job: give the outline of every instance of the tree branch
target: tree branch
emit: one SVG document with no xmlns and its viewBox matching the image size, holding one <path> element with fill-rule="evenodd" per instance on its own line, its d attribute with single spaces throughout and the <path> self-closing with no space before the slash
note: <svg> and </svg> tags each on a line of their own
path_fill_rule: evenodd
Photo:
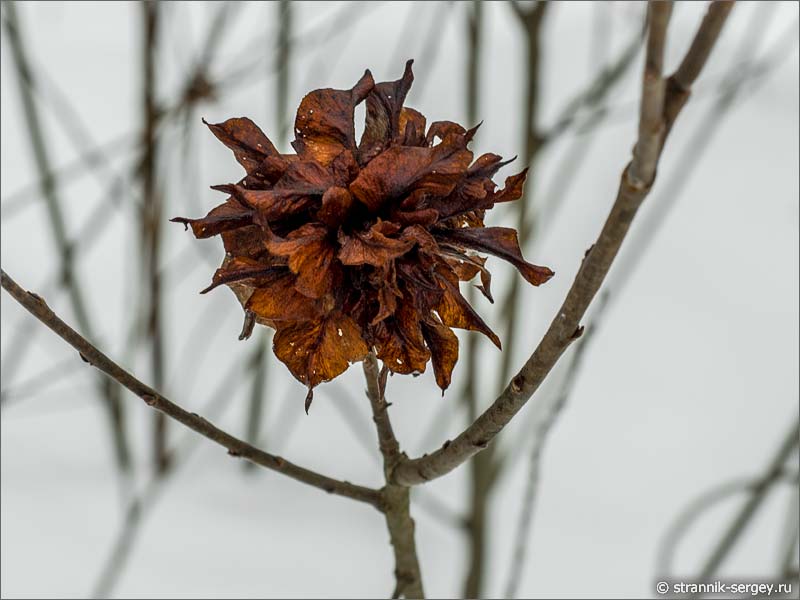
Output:
<svg viewBox="0 0 800 600">
<path fill-rule="evenodd" d="M 122 368 L 63 321 L 49 308 L 44 300 L 36 294 L 24 290 L 2 270 L 2 287 L 30 313 L 78 351 L 82 358 L 141 398 L 151 407 L 227 449 L 230 455 L 240 457 L 304 483 L 333 494 L 364 502 L 378 508 L 381 502 L 380 491 L 334 479 L 296 465 L 278 456 L 272 455 L 252 446 L 220 429 L 199 415 L 187 411 L 169 400 Z"/>
<path fill-rule="evenodd" d="M 392 428 L 387 409 L 391 405 L 385 401 L 385 389 L 388 372 L 387 368 L 379 369 L 377 357 L 374 352 L 370 352 L 362 363 L 367 384 L 367 396 L 370 402 L 378 436 L 379 446 L 384 462 L 384 470 L 387 484 L 381 491 L 382 502 L 381 509 L 384 513 L 395 558 L 395 570 L 396 586 L 392 597 L 424 598 L 421 574 L 415 543 L 415 524 L 410 515 L 410 490 L 406 487 L 390 483 L 390 478 L 393 467 L 401 458 L 399 445 Z"/>
<path fill-rule="evenodd" d="M 694 38 L 689 50 L 676 71 L 668 80 L 664 107 L 665 137 L 669 132 L 678 114 L 688 99 L 691 92 L 691 87 L 707 61 L 734 4 L 732 1 L 719 0 L 710 3 L 708 10 Z"/>
<path fill-rule="evenodd" d="M 595 244 L 590 248 L 562 305 L 538 346 L 522 368 L 488 409 L 450 443 L 422 458 L 402 460 L 392 472 L 392 482 L 402 485 L 416 485 L 446 474 L 485 448 L 526 403 L 537 389 L 570 344 L 581 335 L 580 321 L 603 282 L 619 250 L 639 207 L 650 191 L 653 181 L 644 181 L 631 177 L 632 162 L 624 169 L 615 202 Z M 653 174 L 663 147 L 663 139 L 669 131 L 667 127 L 652 164 Z M 646 173 L 649 166 L 640 159 L 639 173 Z M 651 34 L 654 26 L 659 28 L 661 23 L 654 18 L 651 22 Z M 697 36 L 706 35 L 702 24 Z"/>
<path fill-rule="evenodd" d="M 650 3 L 648 13 L 649 28 L 641 97 L 638 140 L 633 153 L 633 159 L 629 168 L 629 179 L 639 187 L 650 186 L 655 176 L 655 169 L 661 149 L 665 126 L 662 118 L 666 83 L 662 75 L 667 29 L 672 10 L 672 3 L 655 1 Z"/>
<path fill-rule="evenodd" d="M 798 445 L 798 439 L 800 435 L 800 422 L 795 422 L 790 428 L 780 444 L 767 469 L 752 487 L 751 495 L 741 507 L 718 542 L 701 570 L 698 581 L 708 581 L 714 576 L 761 505 L 775 482 L 779 481 L 784 472 L 784 464 Z"/>
</svg>

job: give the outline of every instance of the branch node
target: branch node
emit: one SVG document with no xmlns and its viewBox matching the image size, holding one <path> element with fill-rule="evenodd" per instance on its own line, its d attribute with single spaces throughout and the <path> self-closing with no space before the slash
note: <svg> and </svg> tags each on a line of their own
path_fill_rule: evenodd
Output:
<svg viewBox="0 0 800 600">
<path fill-rule="evenodd" d="M 519 374 L 512 380 L 510 388 L 512 393 L 516 395 L 521 393 L 526 383 L 525 377 L 523 374 Z M 562 312 L 562 319 L 564 316 Z"/>
<path fill-rule="evenodd" d="M 583 334 L 585 329 L 585 327 L 581 325 L 579 325 L 576 329 L 572 335 L 570 339 L 572 340 L 576 340 L 580 338 Z"/>
</svg>

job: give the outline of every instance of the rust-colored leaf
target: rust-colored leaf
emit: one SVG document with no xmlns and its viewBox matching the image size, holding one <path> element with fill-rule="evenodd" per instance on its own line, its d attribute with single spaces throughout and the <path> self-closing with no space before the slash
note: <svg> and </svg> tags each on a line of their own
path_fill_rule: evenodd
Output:
<svg viewBox="0 0 800 600">
<path fill-rule="evenodd" d="M 210 124 L 203 120 L 215 136 L 233 152 L 236 159 L 245 169 L 251 175 L 259 172 L 262 162 L 267 158 L 280 156 L 274 146 L 264 133 L 249 119 L 245 117 L 233 118 L 219 124 Z"/>
<path fill-rule="evenodd" d="M 495 193 L 492 198 L 495 203 L 505 202 L 517 200 L 521 198 L 523 194 L 523 187 L 528 171 L 527 167 L 521 173 L 507 177 L 505 183 L 504 188 Z"/>
<path fill-rule="evenodd" d="M 332 187 L 327 189 L 322 198 L 321 206 L 317 212 L 317 219 L 332 228 L 336 228 L 345 222 L 353 202 L 352 196 L 347 189 L 340 187 Z"/>
<path fill-rule="evenodd" d="M 256 260 L 245 257 L 237 257 L 228 261 L 214 273 L 212 284 L 199 293 L 204 294 L 223 284 L 229 284 L 237 282 L 246 282 L 252 284 L 252 287 L 263 287 L 286 273 L 286 267 L 267 265 Z"/>
<path fill-rule="evenodd" d="M 540 285 L 552 277 L 554 273 L 548 268 L 531 264 L 525 261 L 521 254 L 516 231 L 510 228 L 498 227 L 485 227 L 483 228 L 465 228 L 453 230 L 440 230 L 435 233 L 437 239 L 468 248 L 492 254 L 513 264 L 528 282 L 534 285 Z"/>
<path fill-rule="evenodd" d="M 401 110 L 399 124 L 401 145 L 406 146 L 422 146 L 426 144 L 425 138 L 426 118 L 419 112 L 409 107 L 405 107 Z"/>
<path fill-rule="evenodd" d="M 377 155 L 392 141 L 401 136 L 400 118 L 405 98 L 413 82 L 413 74 L 411 68 L 413 61 L 409 60 L 406 65 L 402 78 L 396 81 L 377 83 L 366 99 L 366 117 L 365 128 L 359 146 L 359 162 L 364 165 Z"/>
<path fill-rule="evenodd" d="M 341 246 L 338 257 L 342 264 L 350 266 L 363 265 L 367 264 L 377 267 L 385 265 L 388 261 L 404 254 L 413 246 L 413 242 L 387 237 L 389 231 L 396 232 L 397 228 L 390 223 L 379 221 L 366 232 L 355 232 L 351 235 L 342 233 L 339 238 Z"/>
<path fill-rule="evenodd" d="M 272 321 L 303 321 L 319 317 L 323 312 L 318 302 L 313 301 L 298 291 L 295 286 L 296 276 L 287 271 L 284 275 L 275 279 L 268 284 L 255 288 L 246 303 L 245 308 L 252 311 L 263 320 Z"/>
<path fill-rule="evenodd" d="M 422 333 L 431 354 L 431 360 L 436 381 L 443 394 L 451 382 L 451 375 L 458 358 L 459 343 L 458 339 L 451 329 L 437 319 L 432 318 L 422 322 Z"/>
<path fill-rule="evenodd" d="M 322 382 L 331 380 L 346 370 L 350 363 L 362 360 L 368 354 L 368 347 L 362 338 L 358 325 L 350 317 L 339 312 L 333 312 L 320 319 L 280 325 L 275 335 L 273 345 L 276 356 L 285 364 L 297 379 L 311 388 Z"/>
<path fill-rule="evenodd" d="M 365 99 L 374 86 L 374 80 L 368 70 L 351 90 L 322 89 L 311 92 L 303 98 L 297 112 L 295 123 L 296 138 L 292 145 L 301 158 L 313 160 L 324 166 L 328 166 L 344 149 L 356 153 L 354 121 L 353 117 L 355 106 Z"/>
<path fill-rule="evenodd" d="M 332 294 L 338 269 L 334 262 L 336 250 L 328 238 L 328 229 L 323 223 L 310 223 L 303 226 L 289 234 L 287 238 L 283 240 L 274 236 L 268 237 L 265 243 L 268 250 L 275 255 L 287 257 L 289 269 L 297 275 L 295 286 L 298 291 L 309 298 L 319 298 L 327 294 Z"/>
<path fill-rule="evenodd" d="M 210 211 L 206 217 L 198 219 L 189 219 L 181 217 L 174 217 L 171 221 L 190 226 L 196 238 L 209 238 L 220 233 L 252 224 L 253 211 L 244 207 L 230 197 L 225 203 L 216 207 Z"/>
<path fill-rule="evenodd" d="M 445 325 L 452 327 L 480 332 L 487 336 L 497 347 L 501 349 L 501 343 L 499 338 L 475 311 L 461 294 L 458 285 L 458 277 L 448 268 L 439 268 L 438 279 L 442 291 L 441 298 L 436 306 L 436 310 Z"/>
<path fill-rule="evenodd" d="M 454 133 L 432 148 L 420 147 L 394 146 L 384 151 L 370 162 L 350 185 L 350 190 L 356 199 L 362 202 L 373 212 L 378 211 L 389 200 L 420 189 L 432 196 L 446 196 L 454 189 L 472 160 L 472 152 L 466 149 L 463 136 Z"/>
<path fill-rule="evenodd" d="M 377 357 L 382 360 L 388 369 L 395 373 L 404 374 L 417 374 L 425 371 L 427 363 L 431 356 L 425 344 L 422 332 L 419 315 L 410 301 L 401 300 L 395 315 L 380 322 L 374 328 L 374 333 Z"/>
</svg>

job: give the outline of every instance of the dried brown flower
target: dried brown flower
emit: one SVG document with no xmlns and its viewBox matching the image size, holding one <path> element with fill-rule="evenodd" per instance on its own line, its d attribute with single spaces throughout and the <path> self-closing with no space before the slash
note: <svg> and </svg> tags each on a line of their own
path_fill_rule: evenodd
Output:
<svg viewBox="0 0 800 600">
<path fill-rule="evenodd" d="M 498 256 L 513 264 L 530 284 L 541 285 L 553 275 L 552 270 L 527 263 L 521 255 L 516 230 L 484 226 L 484 213 L 497 203 L 520 199 L 527 171 L 508 177 L 499 191 L 491 178 L 505 163 L 499 155 L 485 154 L 474 160 L 468 145 L 476 131 L 448 121 L 433 122 L 427 129 L 424 115 L 402 105 L 414 79 L 409 61 L 400 80 L 375 84 L 369 71 L 349 90 L 319 89 L 303 97 L 295 120 L 295 154 L 280 154 L 257 126 L 247 118 L 236 118 L 208 127 L 230 149 L 248 174 L 239 183 L 213 187 L 230 196 L 202 219 L 172 219 L 190 226 L 198 239 L 221 234 L 227 256 L 206 291 L 226 283 L 259 323 L 275 328 L 274 353 L 310 391 L 319 383 L 333 379 L 373 349 L 392 373 L 422 373 L 430 359 L 438 386 L 445 391 L 458 356 L 458 341 L 451 327 L 480 331 L 500 347 L 500 340 L 460 294 L 459 283 L 480 276 L 479 288 L 491 302 L 490 275 L 479 252 Z M 359 144 L 355 141 L 354 108 L 366 99 L 366 125 Z"/>
</svg>

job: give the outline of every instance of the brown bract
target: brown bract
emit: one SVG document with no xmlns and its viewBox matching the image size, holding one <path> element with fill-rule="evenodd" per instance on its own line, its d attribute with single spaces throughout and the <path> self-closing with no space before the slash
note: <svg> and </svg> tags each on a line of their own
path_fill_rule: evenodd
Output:
<svg viewBox="0 0 800 600">
<path fill-rule="evenodd" d="M 527 170 L 507 178 L 500 190 L 491 179 L 505 163 L 499 155 L 487 154 L 475 158 L 468 146 L 478 127 L 468 130 L 453 122 L 441 121 L 427 125 L 424 115 L 402 105 L 413 81 L 410 60 L 400 80 L 375 84 L 369 71 L 349 90 L 322 89 L 311 92 L 301 102 L 295 122 L 294 154 L 282 155 L 254 123 L 246 118 L 236 118 L 208 127 L 232 152 L 247 174 L 239 183 L 214 187 L 230 196 L 202 219 L 172 219 L 190 226 L 197 238 L 221 235 L 227 256 L 206 291 L 225 283 L 259 322 L 275 328 L 274 353 L 308 389 L 337 376 L 372 350 L 394 373 L 415 374 L 423 372 L 430 360 L 438 386 L 445 391 L 458 356 L 458 341 L 451 327 L 480 331 L 499 347 L 501 342 L 461 294 L 458 283 L 480 277 L 479 289 L 492 302 L 485 253 L 508 261 L 533 285 L 541 285 L 554 274 L 550 269 L 530 264 L 522 258 L 516 230 L 484 226 L 484 214 L 497 203 L 520 199 Z M 366 100 L 366 127 L 358 144 L 355 139 L 354 108 Z"/>
</svg>

